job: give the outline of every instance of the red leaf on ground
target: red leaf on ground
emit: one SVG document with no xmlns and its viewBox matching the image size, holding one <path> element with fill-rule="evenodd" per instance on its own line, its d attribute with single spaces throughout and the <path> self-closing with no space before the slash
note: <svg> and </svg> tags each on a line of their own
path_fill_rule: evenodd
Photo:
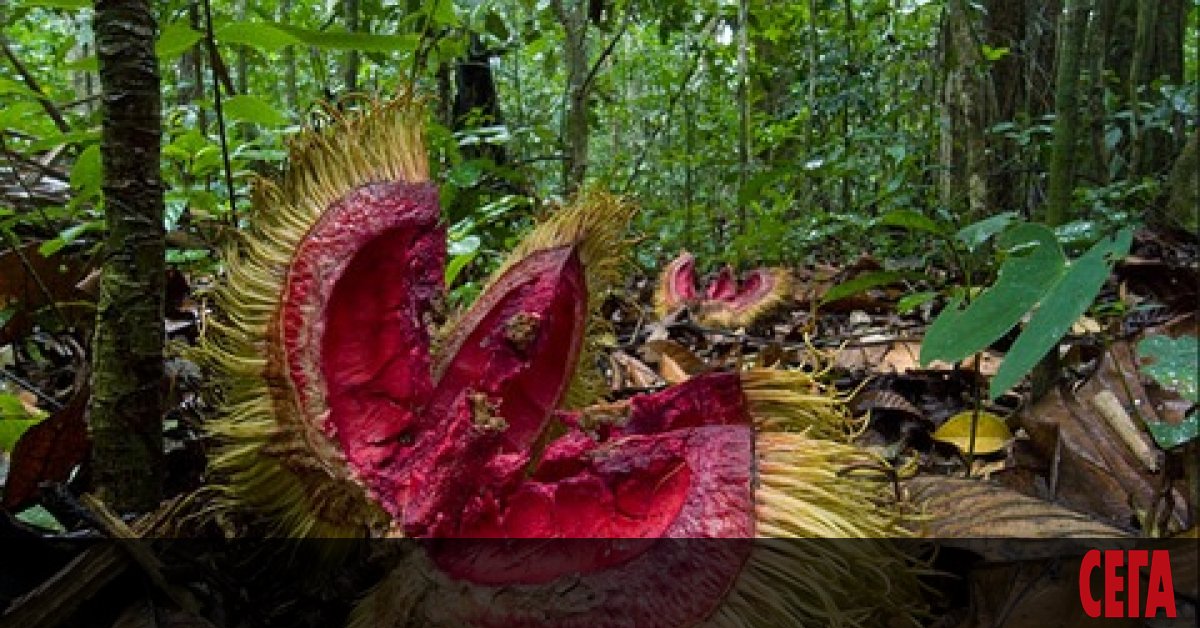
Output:
<svg viewBox="0 0 1200 628">
<path fill-rule="evenodd" d="M 89 387 L 85 384 L 78 386 L 69 403 L 49 418 L 33 426 L 20 437 L 12 453 L 10 469 L 0 506 L 15 511 L 35 497 L 42 482 L 56 482 L 66 480 L 72 469 L 83 461 L 88 452 L 90 444 L 84 415 L 90 395 Z"/>
</svg>

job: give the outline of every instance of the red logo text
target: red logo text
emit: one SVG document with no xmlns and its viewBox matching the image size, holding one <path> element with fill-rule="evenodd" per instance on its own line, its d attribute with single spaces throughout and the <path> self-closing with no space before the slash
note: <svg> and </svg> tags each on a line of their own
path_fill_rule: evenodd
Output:
<svg viewBox="0 0 1200 628">
<path fill-rule="evenodd" d="M 1165 550 L 1090 550 L 1085 555 L 1080 566 L 1079 583 L 1080 598 L 1084 611 L 1089 617 L 1124 618 L 1155 617 L 1161 609 L 1169 619 L 1177 617 L 1169 553 Z M 1093 574 L 1097 569 L 1102 570 L 1103 589 L 1101 598 L 1093 588 Z M 1141 591 L 1141 571 L 1149 567 L 1148 583 L 1145 592 Z"/>
</svg>

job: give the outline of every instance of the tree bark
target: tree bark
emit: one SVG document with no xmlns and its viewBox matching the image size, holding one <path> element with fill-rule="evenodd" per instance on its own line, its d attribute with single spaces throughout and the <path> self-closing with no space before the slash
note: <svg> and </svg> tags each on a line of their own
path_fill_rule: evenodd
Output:
<svg viewBox="0 0 1200 628">
<path fill-rule="evenodd" d="M 1048 200 L 1044 216 L 1045 222 L 1051 226 L 1057 226 L 1069 221 L 1071 214 L 1071 200 L 1074 187 L 1076 170 L 1075 166 L 1079 120 L 1078 93 L 1081 60 L 1090 6 L 1089 0 L 1068 0 L 1062 20 L 1056 73 L 1054 138 L 1049 173 Z"/>
<path fill-rule="evenodd" d="M 1154 81 L 1164 77 L 1169 83 L 1178 84 L 1183 83 L 1183 48 L 1185 13 L 1183 0 L 1139 0 L 1136 7 L 1137 13 L 1133 50 L 1129 63 L 1129 92 L 1130 111 L 1135 115 L 1131 121 L 1130 163 L 1130 178 L 1145 174 L 1161 175 L 1169 169 L 1178 146 L 1170 130 L 1158 128 L 1143 128 L 1136 103 L 1140 100 L 1153 100 L 1156 96 L 1152 91 Z"/>
<path fill-rule="evenodd" d="M 295 119 L 299 119 L 299 103 L 297 62 L 296 47 L 289 45 L 283 49 L 281 58 L 284 68 L 284 80 L 283 91 L 285 104 L 289 111 L 289 115 Z M 293 7 L 293 0 L 281 0 L 278 7 L 280 24 L 289 24 Z"/>
<path fill-rule="evenodd" d="M 235 81 L 238 94 L 249 94 L 249 66 L 247 46 L 243 45 L 239 45 L 235 47 Z M 236 8 L 235 19 L 243 23 L 247 18 L 249 0 L 239 0 Z"/>
<path fill-rule="evenodd" d="M 504 120 L 501 112 L 499 95 L 491 63 L 494 52 L 487 49 L 478 34 L 471 34 L 466 57 L 455 64 L 454 81 L 455 88 L 451 112 L 451 126 L 455 131 L 503 124 Z M 481 143 L 463 148 L 463 154 L 469 158 L 487 158 L 499 166 L 507 163 L 507 153 L 503 145 Z"/>
<path fill-rule="evenodd" d="M 104 113 L 101 152 L 104 169 L 103 188 L 107 229 L 93 353 L 92 394 L 90 418 L 94 480 L 99 497 L 118 511 L 143 511 L 155 508 L 161 497 L 164 462 L 162 437 L 165 261 L 163 188 L 159 168 L 161 128 L 160 79 L 154 49 L 156 26 L 153 8 L 148 0 L 96 0 L 94 28 L 104 100 Z"/>
<path fill-rule="evenodd" d="M 566 104 L 563 136 L 564 152 L 563 192 L 565 196 L 572 196 L 581 187 L 585 179 L 587 169 L 589 134 L 587 102 L 588 98 L 587 30 L 588 8 L 586 0 L 552 0 L 552 6 L 565 31 L 566 39 L 565 59 L 567 72 Z"/>
<path fill-rule="evenodd" d="M 1174 164 L 1167 182 L 1169 194 L 1168 210 L 1166 218 L 1168 225 L 1194 234 L 1200 227 L 1200 145 L 1200 129 L 1195 129 L 1190 133 L 1190 137 Z"/>
<path fill-rule="evenodd" d="M 360 61 L 360 53 L 356 50 L 348 50 L 346 54 L 343 67 L 343 80 L 345 92 L 358 92 L 358 76 Z M 359 31 L 360 13 L 359 0 L 343 0 L 343 6 L 346 29 L 351 33 Z"/>
<path fill-rule="evenodd" d="M 749 46 L 749 13 L 748 0 L 738 0 L 738 58 L 737 89 L 739 122 L 738 131 L 738 150 L 737 209 L 737 234 L 745 234 L 747 226 L 747 201 L 745 195 L 750 165 L 749 64 L 748 52 Z"/>
<path fill-rule="evenodd" d="M 975 15 L 964 0 L 953 0 L 947 4 L 941 45 L 945 69 L 945 81 L 943 85 L 940 156 L 943 167 L 940 185 L 943 205 L 962 215 L 964 224 L 988 216 L 989 198 L 988 175 L 990 171 L 985 144 L 988 118 L 986 104 L 988 97 L 987 73 L 979 52 L 979 45 L 973 35 Z"/>
</svg>

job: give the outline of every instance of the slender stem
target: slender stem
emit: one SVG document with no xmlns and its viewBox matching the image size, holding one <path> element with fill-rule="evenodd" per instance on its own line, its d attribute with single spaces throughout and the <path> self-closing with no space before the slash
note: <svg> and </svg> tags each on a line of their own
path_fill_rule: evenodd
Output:
<svg viewBox="0 0 1200 628">
<path fill-rule="evenodd" d="M 975 353 L 975 375 L 972 379 L 973 410 L 969 436 L 969 445 L 967 455 L 967 477 L 972 477 L 976 446 L 976 438 L 978 423 L 981 414 L 982 406 L 982 392 L 980 384 L 980 375 L 979 370 L 982 362 L 983 352 L 982 351 Z"/>
<path fill-rule="evenodd" d="M 203 0 L 207 45 L 210 52 L 210 69 L 212 73 L 212 82 L 214 94 L 214 107 L 217 120 L 223 164 L 229 202 L 229 210 L 230 222 L 235 228 L 238 223 L 237 216 L 236 195 L 233 180 L 231 162 L 223 113 L 222 96 L 221 87 L 216 70 L 218 63 L 217 51 L 213 27 L 213 20 L 210 0 Z"/>
<path fill-rule="evenodd" d="M 70 126 L 57 107 L 45 94 L 35 78 L 22 63 L 8 44 L 8 39 L 0 32 L 0 49 L 13 67 L 21 77 L 26 86 L 37 95 L 37 101 L 54 123 L 57 129 L 64 133 L 70 131 Z"/>
</svg>

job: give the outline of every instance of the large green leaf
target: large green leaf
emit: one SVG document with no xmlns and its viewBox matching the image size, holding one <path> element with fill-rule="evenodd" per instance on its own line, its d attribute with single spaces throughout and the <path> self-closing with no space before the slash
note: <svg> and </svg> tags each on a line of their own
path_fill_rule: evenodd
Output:
<svg viewBox="0 0 1200 628">
<path fill-rule="evenodd" d="M 13 94 L 32 97 L 39 97 L 39 95 L 22 84 L 16 81 L 4 77 L 0 77 L 0 95 L 8 95 Z"/>
<path fill-rule="evenodd" d="M 1038 302 L 1065 272 L 1066 259 L 1051 229 L 1040 224 L 1028 223 L 1017 226 L 1002 236 L 1000 245 L 1011 253 L 1000 269 L 995 285 L 979 295 L 966 309 L 962 308 L 963 297 L 954 297 L 931 325 L 922 344 L 920 359 L 924 366 L 936 360 L 957 362 L 987 347 L 1016 326 L 1024 315 Z"/>
<path fill-rule="evenodd" d="M 84 149 L 76 160 L 71 169 L 70 180 L 72 187 L 84 194 L 95 194 L 99 192 L 103 177 L 103 168 L 101 154 L 99 145 L 93 144 Z"/>
<path fill-rule="evenodd" d="M 11 452 L 22 435 L 29 429 L 41 421 L 39 419 L 0 419 L 0 451 Z"/>
<path fill-rule="evenodd" d="M 1142 371 L 1151 377 L 1163 387 L 1174 391 L 1182 398 L 1193 403 L 1200 402 L 1197 366 L 1200 361 L 1200 350 L 1196 336 L 1183 336 L 1173 339 L 1163 335 L 1151 335 L 1142 339 L 1137 346 Z M 1147 429 L 1162 448 L 1169 449 L 1196 439 L 1200 434 L 1200 414 L 1193 408 L 1179 424 L 1165 421 L 1146 421 Z"/>
<path fill-rule="evenodd" d="M 238 95 L 228 99 L 223 103 L 225 112 L 232 120 L 247 122 L 269 126 L 279 126 L 287 123 L 287 118 L 264 100 L 255 96 L 247 95 Z"/>
<path fill-rule="evenodd" d="M 76 10 L 93 7 L 93 0 L 21 0 L 15 4 L 19 6 Z"/>
<path fill-rule="evenodd" d="M 36 416 L 29 411 L 21 400 L 15 395 L 0 392 L 0 451 L 11 452 L 22 434 L 42 420 L 44 416 Z"/>
<path fill-rule="evenodd" d="M 1164 421 L 1146 421 L 1146 427 L 1158 445 L 1164 449 L 1170 449 L 1194 440 L 1200 435 L 1200 414 L 1194 411 L 1189 414 L 1179 423 L 1171 423 Z"/>
<path fill-rule="evenodd" d="M 219 28 L 215 34 L 216 40 L 222 44 L 236 44 L 249 46 L 270 52 L 275 52 L 291 45 L 301 44 L 300 40 L 293 35 L 280 29 L 269 23 L 233 22 Z"/>
<path fill-rule="evenodd" d="M 945 229 L 936 222 L 923 214 L 912 210 L 899 209 L 887 212 L 880 216 L 874 221 L 877 225 L 901 227 L 906 229 L 923 231 L 938 235 L 945 235 Z"/>
<path fill-rule="evenodd" d="M 1125 229 L 1112 237 L 1103 239 L 1067 268 L 1047 290 L 1044 298 L 1021 334 L 1007 353 L 990 386 L 990 396 L 996 398 L 1019 381 L 1026 374 L 1051 350 L 1092 303 L 1109 275 L 1112 261 L 1126 255 L 1132 243 L 1132 230 Z"/>
<path fill-rule="evenodd" d="M 1144 337 L 1137 345 L 1137 351 L 1142 363 L 1141 370 L 1158 382 L 1161 386 L 1175 391 L 1183 398 L 1194 403 L 1200 403 L 1200 394 L 1197 383 L 1197 365 L 1200 361 L 1200 352 L 1196 336 L 1183 336 L 1173 339 L 1167 336 L 1157 334 Z"/>
<path fill-rule="evenodd" d="M 1017 217 L 1015 212 L 1010 211 L 997 214 L 963 227 L 957 232 L 956 237 L 970 251 L 974 251 L 989 239 L 1010 226 Z"/>
<path fill-rule="evenodd" d="M 268 22 L 234 22 L 221 27 L 215 37 L 222 44 L 240 44 L 273 52 L 290 45 L 306 45 L 324 49 L 345 50 L 355 50 L 380 53 L 415 50 L 420 38 L 416 34 L 388 35 L 365 33 L 353 33 L 345 31 L 321 31 Z"/>
<path fill-rule="evenodd" d="M 173 59 L 181 55 L 196 44 L 199 40 L 203 38 L 203 34 L 182 23 L 173 23 L 163 27 L 155 46 L 155 52 L 160 62 Z"/>
<path fill-rule="evenodd" d="M 456 13 L 453 0 L 436 0 L 427 9 L 431 18 L 439 26 L 448 26 L 450 27 L 459 26 L 461 23 Z"/>
<path fill-rule="evenodd" d="M 900 283 L 907 280 L 920 280 L 928 278 L 920 273 L 904 271 L 875 271 L 866 273 L 830 288 L 821 299 L 821 304 L 831 303 L 869 290 L 878 287 Z"/>
</svg>

